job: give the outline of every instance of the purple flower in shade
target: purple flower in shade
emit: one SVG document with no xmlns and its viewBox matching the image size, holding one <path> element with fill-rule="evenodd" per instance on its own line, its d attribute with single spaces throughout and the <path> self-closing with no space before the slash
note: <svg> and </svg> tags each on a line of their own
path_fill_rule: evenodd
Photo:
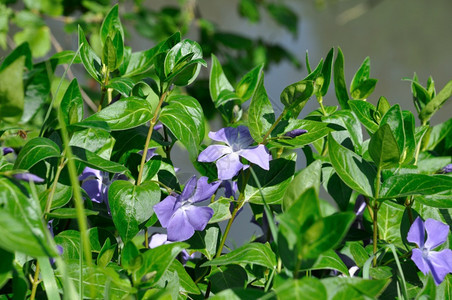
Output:
<svg viewBox="0 0 452 300">
<path fill-rule="evenodd" d="M 2 149 L 3 156 L 4 155 L 6 155 L 10 153 L 14 153 L 14 152 L 13 148 L 9 147 L 6 147 Z"/>
<path fill-rule="evenodd" d="M 449 231 L 449 226 L 439 221 L 432 219 L 427 219 L 424 223 L 420 217 L 417 217 L 413 223 L 408 233 L 407 238 L 409 242 L 417 244 L 419 248 L 414 248 L 412 251 L 412 256 L 411 258 L 424 275 L 431 273 L 434 279 L 436 286 L 440 284 L 448 273 L 452 272 L 452 250 L 448 249 L 445 249 L 441 251 L 431 251 L 445 242 L 447 239 Z M 425 242 L 425 232 L 427 232 L 427 238 Z"/>
<path fill-rule="evenodd" d="M 446 166 L 442 168 L 442 172 L 445 173 L 451 173 L 452 171 L 452 164 L 450 164 L 446 165 Z"/>
<path fill-rule="evenodd" d="M 32 181 L 35 183 L 40 183 L 44 182 L 44 179 L 31 173 L 26 172 L 24 173 L 18 173 L 13 175 L 14 178 L 18 180 L 28 181 L 28 182 Z"/>
<path fill-rule="evenodd" d="M 232 198 L 237 199 L 236 196 L 236 194 L 238 190 L 238 186 L 236 181 L 227 180 L 223 180 L 219 186 L 224 188 L 224 196 L 227 198 L 234 197 Z"/>
<path fill-rule="evenodd" d="M 213 215 L 214 211 L 209 207 L 205 207 L 195 206 L 194 204 L 208 199 L 216 192 L 221 182 L 217 181 L 208 184 L 208 177 L 201 177 L 197 182 L 194 175 L 186 184 L 181 194 L 170 195 L 153 207 L 153 208 L 163 228 L 167 228 L 168 238 L 169 241 L 183 241 L 188 239 L 193 235 L 195 230 L 200 231 L 204 230 L 208 222 Z"/>
<path fill-rule="evenodd" d="M 307 133 L 308 131 L 304 129 L 295 129 L 285 133 L 284 136 L 291 137 L 289 138 L 294 138 L 300 135 Z"/>
<path fill-rule="evenodd" d="M 156 149 L 155 148 L 151 148 L 147 150 L 146 161 L 146 162 L 150 160 L 152 157 L 156 155 L 155 152 Z M 143 154 L 143 150 L 142 150 L 137 153 L 141 155 Z"/>
<path fill-rule="evenodd" d="M 250 134 L 249 129 L 245 126 L 238 126 L 237 128 L 227 127 L 215 132 L 210 132 L 209 137 L 213 140 L 226 143 L 228 145 L 211 145 L 201 152 L 198 158 L 198 161 L 203 162 L 212 162 L 216 161 L 216 165 L 218 170 L 218 178 L 222 180 L 232 179 L 239 171 L 247 167 L 240 162 L 240 156 L 268 171 L 270 156 L 268 151 L 264 145 L 251 146 L 254 142 Z"/>
</svg>

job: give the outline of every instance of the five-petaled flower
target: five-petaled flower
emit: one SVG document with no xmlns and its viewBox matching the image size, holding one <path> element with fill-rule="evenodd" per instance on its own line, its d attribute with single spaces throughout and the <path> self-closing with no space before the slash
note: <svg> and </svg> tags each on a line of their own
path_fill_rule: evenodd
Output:
<svg viewBox="0 0 452 300">
<path fill-rule="evenodd" d="M 226 143 L 228 145 L 211 145 L 201 152 L 198 158 L 198 161 L 203 162 L 212 162 L 216 161 L 219 179 L 224 180 L 232 179 L 242 169 L 248 167 L 248 166 L 241 163 L 240 156 L 246 159 L 250 162 L 259 166 L 265 170 L 269 170 L 269 164 L 270 156 L 265 146 L 263 145 L 252 146 L 254 141 L 250 134 L 249 129 L 245 126 L 238 126 L 237 128 L 227 127 L 215 132 L 210 132 L 209 137 L 213 140 Z"/>
<path fill-rule="evenodd" d="M 434 279 L 435 284 L 438 285 L 443 281 L 446 275 L 452 271 L 452 250 L 446 249 L 439 251 L 431 251 L 448 240 L 449 226 L 439 221 L 432 219 L 427 219 L 424 223 L 420 217 L 417 217 L 413 223 L 408 233 L 407 238 L 409 242 L 417 244 L 419 248 L 413 248 L 411 260 L 412 259 L 420 270 L 426 275 L 430 272 Z M 424 243 L 425 237 L 425 232 L 427 232 L 427 239 Z"/>
<path fill-rule="evenodd" d="M 188 239 L 193 235 L 195 230 L 200 231 L 204 230 L 208 222 L 212 218 L 214 211 L 209 207 L 205 207 L 195 206 L 194 204 L 208 199 L 216 192 L 221 182 L 217 181 L 208 184 L 208 177 L 202 177 L 197 181 L 194 175 L 186 184 L 181 194 L 170 195 L 153 207 L 162 227 L 167 228 L 167 235 L 168 241 L 183 241 Z"/>
</svg>

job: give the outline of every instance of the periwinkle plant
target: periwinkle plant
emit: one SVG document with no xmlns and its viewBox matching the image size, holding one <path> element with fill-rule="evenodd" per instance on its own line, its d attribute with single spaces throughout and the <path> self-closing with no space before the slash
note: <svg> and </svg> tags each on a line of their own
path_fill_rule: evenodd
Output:
<svg viewBox="0 0 452 300">
<path fill-rule="evenodd" d="M 315 299 L 331 299 L 337 294 L 368 298 L 421 298 L 425 295 L 447 298 L 451 284 L 450 218 L 452 177 L 450 171 L 452 118 L 433 127 L 429 121 L 452 94 L 452 81 L 437 93 L 432 79 L 423 87 L 415 76 L 411 82 L 413 97 L 421 125 L 416 127 L 414 114 L 382 97 L 377 99 L 373 94 L 377 80 L 370 77 L 370 60 L 364 60 L 347 89 L 344 74 L 344 57 L 340 48 L 332 49 L 305 78 L 286 87 L 281 94 L 282 113 L 277 117 L 265 90 L 262 64 L 251 70 L 235 85 L 228 80 L 218 59 L 204 60 L 201 45 L 176 33 L 147 51 L 134 52 L 124 44 L 124 33 L 116 5 L 102 23 L 99 34 L 102 56 L 94 51 L 80 26 L 78 50 L 59 53 L 44 62 L 33 64 L 28 44 L 20 45 L 4 59 L 0 68 L 0 80 L 5 80 L 6 71 L 18 89 L 8 91 L 0 100 L 1 113 L 0 210 L 1 294 L 11 298 L 13 293 L 38 298 L 98 298 L 121 299 L 231 297 L 238 294 L 243 298 L 298 298 L 306 289 Z M 45 89 L 45 99 L 52 99 L 33 113 L 40 117 L 20 123 L 21 118 L 31 106 L 18 103 L 39 92 L 54 70 L 53 65 L 81 63 L 101 89 L 95 112 L 84 112 L 84 96 L 76 78 L 56 92 Z M 209 85 L 211 100 L 224 121 L 224 127 L 208 134 L 213 143 L 205 138 L 206 118 L 199 101 L 185 93 L 185 86 L 195 85 L 201 68 L 210 67 Z M 252 210 L 254 223 L 263 227 L 264 235 L 237 246 L 229 235 L 238 218 L 249 218 L 241 210 L 247 206 Z M 172 150 L 176 142 L 187 150 L 187 156 L 199 174 L 195 174 L 183 185 L 172 159 Z M 308 166 L 296 171 L 297 149 L 303 149 Z M 17 129 L 26 125 L 30 138 L 16 142 Z M 310 99 L 316 99 L 320 108 L 310 112 L 302 110 Z M 332 79 L 337 103 L 326 97 Z M 319 199 L 320 191 L 331 196 L 330 201 Z M 100 213 L 107 203 L 111 214 Z M 350 281 L 348 265 L 352 267 L 354 279 Z M 365 141 L 363 127 L 371 137 Z M 43 85 L 25 85 L 30 80 Z M 53 223 L 51 235 L 46 226 Z M 12 145 L 18 156 L 10 154 Z M 419 272 L 404 272 L 418 267 Z M 61 101 L 51 97 L 62 94 Z M 45 71 L 46 76 L 32 77 Z"/>
</svg>

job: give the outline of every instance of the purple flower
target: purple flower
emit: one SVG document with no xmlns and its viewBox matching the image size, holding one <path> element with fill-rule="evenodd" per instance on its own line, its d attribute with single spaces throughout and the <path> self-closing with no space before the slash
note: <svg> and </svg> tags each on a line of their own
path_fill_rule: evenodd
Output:
<svg viewBox="0 0 452 300">
<path fill-rule="evenodd" d="M 161 234 L 157 233 L 153 235 L 152 236 L 149 242 L 149 248 L 152 249 L 165 244 L 169 244 L 173 242 L 167 240 L 167 234 Z M 190 258 L 194 258 L 194 252 L 191 256 L 185 249 L 183 249 L 180 254 L 180 258 L 181 263 L 185 265 L 185 264 Z"/>
<path fill-rule="evenodd" d="M 168 238 L 169 241 L 183 241 L 188 239 L 193 235 L 195 230 L 200 231 L 204 230 L 208 222 L 213 215 L 214 211 L 209 207 L 203 207 L 195 206 L 194 204 L 208 199 L 216 192 L 221 182 L 216 181 L 209 184 L 206 177 L 201 177 L 197 182 L 194 175 L 186 184 L 181 194 L 169 195 L 162 201 L 153 207 L 162 227 L 167 228 Z"/>
<path fill-rule="evenodd" d="M 14 178 L 18 180 L 28 181 L 28 182 L 32 181 L 36 183 L 40 183 L 44 182 L 44 179 L 35 175 L 31 173 L 26 172 L 24 173 L 18 173 L 13 175 Z"/>
<path fill-rule="evenodd" d="M 10 153 L 14 153 L 14 152 L 13 148 L 9 147 L 4 147 L 2 150 L 4 156 Z"/>
<path fill-rule="evenodd" d="M 84 170 L 79 177 L 79 180 L 82 181 L 81 187 L 84 189 L 92 201 L 97 203 L 101 203 L 105 202 L 108 207 L 108 191 L 109 187 L 113 181 L 118 180 L 127 180 L 127 176 L 120 174 L 115 174 L 110 181 L 109 173 L 91 168 L 86 166 Z"/>
<path fill-rule="evenodd" d="M 442 168 L 443 173 L 451 173 L 452 171 L 452 164 L 450 164 L 446 165 L 446 166 Z"/>
<path fill-rule="evenodd" d="M 232 198 L 237 199 L 236 194 L 238 190 L 238 186 L 236 181 L 227 180 L 223 180 L 221 183 L 220 187 L 223 187 L 224 189 L 224 196 L 227 198 L 234 197 Z"/>
<path fill-rule="evenodd" d="M 307 133 L 308 131 L 304 129 L 295 129 L 285 133 L 284 136 L 291 137 L 289 138 L 294 138 L 300 135 Z"/>
<path fill-rule="evenodd" d="M 247 127 L 243 126 L 240 126 L 236 128 L 229 127 L 221 129 L 216 132 L 210 132 L 209 137 L 213 140 L 226 143 L 228 145 L 211 145 L 201 152 L 198 158 L 198 161 L 203 162 L 212 162 L 216 161 L 216 165 L 218 170 L 218 178 L 222 180 L 232 179 L 241 170 L 248 167 L 240 162 L 240 156 L 246 159 L 250 162 L 258 165 L 263 169 L 268 170 L 270 157 L 268 151 L 264 145 L 251 146 L 254 142 Z"/>
<path fill-rule="evenodd" d="M 416 243 L 419 248 L 414 248 L 412 251 L 412 256 L 411 258 L 424 275 L 431 273 L 434 279 L 436 286 L 440 284 L 448 273 L 452 272 L 452 250 L 448 249 L 445 249 L 441 251 L 431 251 L 445 242 L 447 239 L 449 231 L 449 226 L 439 221 L 432 219 L 427 219 L 424 223 L 420 217 L 417 217 L 410 229 L 407 236 L 407 240 L 412 243 Z M 427 239 L 424 244 L 425 236 L 425 232 L 427 232 Z"/>
</svg>

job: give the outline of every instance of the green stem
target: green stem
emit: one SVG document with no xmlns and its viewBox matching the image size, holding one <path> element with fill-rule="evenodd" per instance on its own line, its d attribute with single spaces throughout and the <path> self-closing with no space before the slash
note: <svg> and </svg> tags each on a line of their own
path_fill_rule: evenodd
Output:
<svg viewBox="0 0 452 300">
<path fill-rule="evenodd" d="M 272 125 L 271 127 L 267 132 L 263 138 L 262 144 L 264 144 L 267 140 L 267 139 L 271 133 L 277 125 L 282 119 L 285 114 L 286 114 L 287 110 L 288 109 L 284 109 L 283 111 L 278 118 Z"/>
<path fill-rule="evenodd" d="M 373 259 L 373 266 L 376 267 L 377 261 L 377 257 L 376 257 L 378 238 L 378 213 L 379 207 L 378 202 L 379 194 L 381 183 L 381 167 L 379 166 L 377 170 L 377 173 L 375 185 L 375 198 L 373 201 L 373 254 L 375 255 Z"/>
<path fill-rule="evenodd" d="M 64 156 L 64 150 L 63 152 L 63 156 L 61 159 L 61 161 L 57 169 L 52 187 L 47 200 L 44 212 L 45 215 L 44 218 L 47 219 L 47 215 L 46 214 L 50 212 L 51 207 L 56 189 L 59 178 L 62 170 L 66 164 Z"/>
<path fill-rule="evenodd" d="M 40 282 L 39 279 L 40 266 L 38 260 L 36 263 L 36 268 L 34 276 L 32 279 L 32 288 L 31 293 L 30 300 L 34 300 L 35 299 L 37 287 Z"/>
<path fill-rule="evenodd" d="M 171 159 L 171 151 L 172 147 L 169 145 L 164 148 L 165 150 L 166 158 Z M 166 126 L 163 126 L 164 138 L 164 139 L 167 143 L 169 141 L 168 134 Z"/>
<path fill-rule="evenodd" d="M 164 92 L 161 96 L 153 117 L 150 122 L 150 126 L 146 140 L 140 165 L 138 177 L 136 183 L 137 186 L 141 184 L 142 177 L 148 149 L 154 127 L 157 122 L 160 110 L 163 103 L 166 97 L 167 93 L 168 92 Z"/>
<path fill-rule="evenodd" d="M 323 97 L 320 95 L 318 95 L 317 98 L 319 104 L 322 112 L 324 116 L 327 116 L 328 115 L 323 105 Z"/>
</svg>

